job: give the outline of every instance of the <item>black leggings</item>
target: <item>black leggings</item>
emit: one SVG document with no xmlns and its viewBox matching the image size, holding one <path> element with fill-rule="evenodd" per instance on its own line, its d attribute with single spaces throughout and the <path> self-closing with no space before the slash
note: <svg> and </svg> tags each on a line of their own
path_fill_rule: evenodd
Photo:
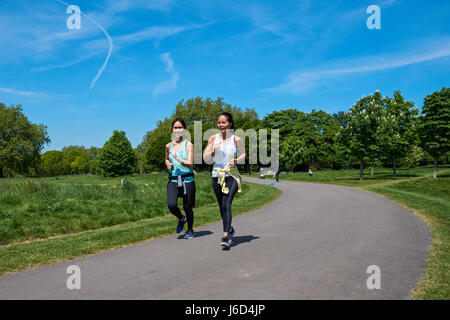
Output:
<svg viewBox="0 0 450 320">
<path fill-rule="evenodd" d="M 181 197 L 183 198 L 183 208 L 185 212 L 187 220 L 188 226 L 188 230 L 193 228 L 194 218 L 194 214 L 192 208 L 195 207 L 195 190 L 196 190 L 194 181 L 185 183 L 186 189 L 186 195 L 183 195 L 184 191 L 183 187 L 178 187 L 177 182 L 169 181 L 167 187 L 167 204 L 169 211 L 179 219 L 183 219 L 183 215 L 178 207 L 178 198 Z"/>
<path fill-rule="evenodd" d="M 232 215 L 231 208 L 233 199 L 238 189 L 238 185 L 236 181 L 233 177 L 229 176 L 225 177 L 226 187 L 229 188 L 229 193 L 227 194 L 222 193 L 222 188 L 220 184 L 218 184 L 218 178 L 212 178 L 212 186 L 216 196 L 219 206 L 221 215 L 223 222 L 223 232 L 229 232 L 231 227 Z"/>
</svg>

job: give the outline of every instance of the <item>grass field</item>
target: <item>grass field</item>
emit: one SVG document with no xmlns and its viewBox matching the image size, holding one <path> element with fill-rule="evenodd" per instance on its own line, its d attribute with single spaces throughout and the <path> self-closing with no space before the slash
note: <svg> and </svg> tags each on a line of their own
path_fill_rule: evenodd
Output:
<svg viewBox="0 0 450 320">
<path fill-rule="evenodd" d="M 21 179 L 0 179 L 0 268 L 0 274 L 46 265 L 140 242 L 157 237 L 174 234 L 177 220 L 166 208 L 166 196 L 167 174 L 146 174 L 116 178 L 106 178 L 95 176 L 66 176 L 51 178 Z M 198 173 L 196 177 L 196 190 L 195 227 L 220 220 L 219 210 L 211 185 L 210 173 Z M 243 182 L 243 192 L 236 195 L 233 205 L 234 216 L 255 210 L 277 198 L 282 193 L 273 187 Z M 179 199 L 179 207 L 182 208 L 182 199 Z M 127 180 L 122 186 L 121 179 Z"/>
<path fill-rule="evenodd" d="M 365 180 L 359 180 L 359 170 L 344 170 L 340 171 L 330 170 L 317 171 L 311 176 L 306 172 L 287 173 L 281 172 L 279 179 L 340 185 L 357 188 L 382 195 L 403 205 L 412 211 L 428 224 L 433 235 L 433 242 L 427 265 L 425 277 L 421 280 L 416 289 L 413 299 L 429 299 L 450 300 L 450 167 L 443 167 L 438 170 L 438 176 L 435 180 L 432 176 L 434 170 L 431 166 L 411 169 L 397 169 L 397 177 L 392 177 L 392 169 L 376 168 L 373 177 L 368 169 L 364 173 Z"/>
</svg>

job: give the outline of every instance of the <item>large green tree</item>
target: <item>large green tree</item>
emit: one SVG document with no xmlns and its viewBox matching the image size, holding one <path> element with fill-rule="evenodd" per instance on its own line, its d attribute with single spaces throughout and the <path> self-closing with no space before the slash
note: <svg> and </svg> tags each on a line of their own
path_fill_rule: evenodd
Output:
<svg viewBox="0 0 450 320">
<path fill-rule="evenodd" d="M 346 132 L 349 142 L 349 147 L 352 154 L 360 161 L 360 179 L 363 180 L 364 159 L 368 159 L 372 164 L 380 154 L 380 136 L 381 120 L 385 109 L 386 99 L 382 97 L 380 92 L 376 91 L 373 96 L 372 94 L 367 97 L 360 98 L 350 109 L 348 113 L 348 127 L 346 128 Z"/>
<path fill-rule="evenodd" d="M 301 139 L 304 150 L 301 157 L 296 157 L 296 163 L 283 161 L 281 163 L 290 166 L 291 170 L 298 167 L 305 169 L 309 167 L 324 168 L 329 167 L 340 168 L 345 164 L 342 160 L 343 154 L 342 147 L 339 143 L 340 122 L 329 114 L 321 110 L 318 111 L 313 109 L 310 113 L 305 113 L 292 108 L 287 110 L 275 111 L 265 116 L 260 122 L 259 128 L 278 129 L 280 133 L 280 149 L 282 145 L 284 151 L 279 151 L 286 155 L 290 152 L 285 148 L 296 140 L 287 139 L 291 137 Z"/>
<path fill-rule="evenodd" d="M 5 168 L 10 175 L 17 174 L 29 174 L 34 170 L 36 170 L 39 163 L 40 153 L 45 144 L 49 143 L 50 139 L 47 133 L 47 127 L 42 124 L 34 124 L 23 114 L 21 105 L 8 107 L 4 104 L 0 102 L 0 178 L 3 177 Z"/>
<path fill-rule="evenodd" d="M 387 98 L 386 101 L 384 113 L 382 116 L 380 140 L 382 152 L 393 162 L 393 175 L 395 178 L 398 159 L 407 155 L 418 142 L 415 126 L 417 118 L 416 117 L 419 112 L 412 102 L 405 101 L 400 91 L 394 91 L 394 98 Z"/>
<path fill-rule="evenodd" d="M 436 179 L 437 174 L 438 158 L 450 150 L 450 88 L 443 87 L 441 91 L 437 91 L 429 95 L 424 98 L 424 104 L 422 108 L 420 128 L 420 134 L 422 147 L 434 158 L 434 171 L 433 175 Z"/>
<path fill-rule="evenodd" d="M 303 121 L 297 124 L 293 131 L 296 136 L 300 136 L 304 139 L 307 150 L 306 154 L 308 155 L 307 166 L 310 167 L 323 168 L 325 167 L 332 168 L 337 161 L 338 149 L 338 133 L 340 126 L 338 121 L 334 119 L 331 115 L 321 110 L 317 111 L 313 109 L 311 112 L 307 114 Z"/>
<path fill-rule="evenodd" d="M 131 145 L 124 131 L 114 131 L 111 137 L 104 145 L 100 151 L 97 159 L 100 172 L 105 176 L 115 176 L 129 174 L 133 173 L 136 168 L 136 157 Z"/>
</svg>

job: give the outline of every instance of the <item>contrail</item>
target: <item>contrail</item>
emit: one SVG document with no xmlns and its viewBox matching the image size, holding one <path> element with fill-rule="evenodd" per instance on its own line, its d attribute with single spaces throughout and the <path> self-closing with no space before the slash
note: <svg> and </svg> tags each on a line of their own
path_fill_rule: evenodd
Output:
<svg viewBox="0 0 450 320">
<path fill-rule="evenodd" d="M 101 29 L 107 38 L 109 43 L 109 51 L 104 63 L 91 83 L 90 88 L 93 88 L 96 82 L 102 73 L 106 66 L 109 60 L 112 50 L 112 40 L 111 38 L 105 29 L 93 19 L 87 15 L 83 12 L 82 12 L 80 8 L 80 13 L 87 18 L 92 22 L 100 29 Z M 60 0 L 55 0 L 58 2 L 67 6 L 71 6 L 70 5 Z"/>
</svg>

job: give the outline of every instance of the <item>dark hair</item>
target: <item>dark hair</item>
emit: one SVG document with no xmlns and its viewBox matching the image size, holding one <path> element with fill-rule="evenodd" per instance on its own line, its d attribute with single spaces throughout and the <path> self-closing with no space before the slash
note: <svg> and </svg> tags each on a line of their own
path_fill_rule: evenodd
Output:
<svg viewBox="0 0 450 320">
<path fill-rule="evenodd" d="M 180 118 L 177 118 L 173 120 L 171 127 L 173 130 L 173 127 L 176 122 L 180 122 L 181 123 L 183 128 L 186 129 L 186 124 L 184 120 Z"/>
<path fill-rule="evenodd" d="M 227 117 L 228 122 L 231 122 L 232 124 L 230 128 L 230 129 L 234 129 L 234 122 L 233 118 L 231 114 L 227 112 L 223 112 L 219 115 L 220 116 L 218 117 L 223 116 Z"/>
</svg>

